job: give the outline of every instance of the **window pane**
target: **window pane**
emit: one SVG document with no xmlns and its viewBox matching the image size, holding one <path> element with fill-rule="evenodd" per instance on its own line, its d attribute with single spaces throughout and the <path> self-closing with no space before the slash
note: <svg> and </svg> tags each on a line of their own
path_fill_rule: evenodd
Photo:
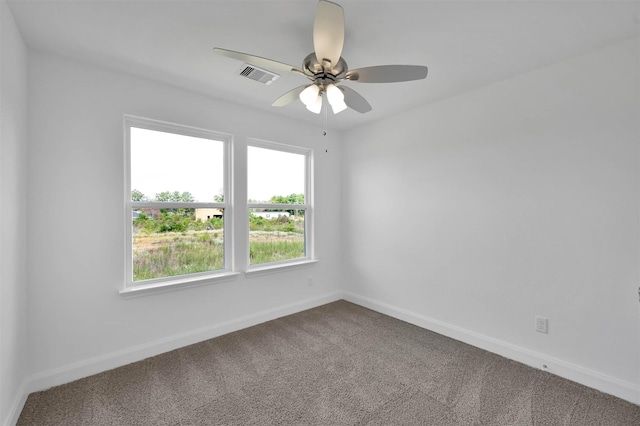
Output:
<svg viewBox="0 0 640 426">
<path fill-rule="evenodd" d="M 248 151 L 248 202 L 253 203 L 263 203 L 304 204 L 305 182 L 305 155 L 249 146 Z"/>
<path fill-rule="evenodd" d="M 250 209 L 249 216 L 250 238 L 250 265 L 293 259 L 305 257 L 305 229 L 304 210 L 272 211 L 264 211 L 264 209 Z"/>
<path fill-rule="evenodd" d="M 132 201 L 157 201 L 218 202 L 223 201 L 224 173 L 223 165 L 224 143 L 220 141 L 132 127 L 130 131 L 131 157 L 131 179 Z"/>
<path fill-rule="evenodd" d="M 201 208 L 179 209 L 159 209 L 140 208 L 132 210 L 133 259 L 133 281 L 136 281 L 224 269 L 224 211 L 220 209 Z"/>
</svg>

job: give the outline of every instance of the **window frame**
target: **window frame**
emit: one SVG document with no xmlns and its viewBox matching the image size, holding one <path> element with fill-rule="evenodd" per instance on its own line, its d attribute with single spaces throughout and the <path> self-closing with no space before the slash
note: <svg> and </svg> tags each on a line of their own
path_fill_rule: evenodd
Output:
<svg viewBox="0 0 640 426">
<path fill-rule="evenodd" d="M 246 204 L 247 208 L 246 221 L 246 258 L 245 274 L 248 274 L 318 262 L 315 258 L 314 229 L 314 186 L 313 181 L 314 153 L 313 149 L 252 138 L 247 138 L 246 170 L 247 196 Z M 302 155 L 306 158 L 304 162 L 305 168 L 304 174 L 305 181 L 304 188 L 305 204 L 280 204 L 258 203 L 249 203 L 248 190 L 249 157 L 248 152 L 250 147 L 253 147 Z M 305 210 L 304 219 L 305 223 L 304 232 L 304 257 L 256 264 L 252 265 L 250 257 L 250 243 L 249 212 L 253 208 L 291 210 L 293 205 L 296 210 Z"/>
<path fill-rule="evenodd" d="M 232 135 L 204 129 L 156 120 L 128 115 L 124 115 L 124 175 L 125 249 L 125 272 L 124 287 L 120 292 L 121 294 L 137 292 L 141 290 L 158 289 L 165 289 L 170 286 L 202 283 L 208 281 L 230 277 L 239 273 L 233 271 L 234 240 L 232 175 L 233 171 L 232 155 L 233 139 Z M 131 128 L 138 128 L 185 136 L 207 139 L 223 143 L 223 186 L 224 202 L 137 202 L 131 200 Z M 223 210 L 224 254 L 224 269 L 135 281 L 133 279 L 133 239 L 132 212 L 134 208 L 215 208 Z"/>
</svg>

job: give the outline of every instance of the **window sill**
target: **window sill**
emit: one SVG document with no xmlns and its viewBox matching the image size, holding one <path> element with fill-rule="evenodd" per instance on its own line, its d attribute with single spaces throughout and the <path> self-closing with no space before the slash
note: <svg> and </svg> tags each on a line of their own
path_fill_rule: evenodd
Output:
<svg viewBox="0 0 640 426">
<path fill-rule="evenodd" d="M 232 279 L 241 274 L 238 272 L 225 272 L 214 275 L 200 276 L 189 278 L 181 278 L 172 280 L 131 286 L 118 291 L 120 295 L 127 297 L 160 293 L 210 284 L 216 282 Z"/>
<path fill-rule="evenodd" d="M 245 272 L 245 276 L 250 276 L 259 275 L 267 273 L 271 273 L 280 272 L 287 269 L 295 269 L 303 267 L 307 267 L 319 262 L 318 260 L 312 259 L 301 259 L 303 260 L 292 261 L 288 261 L 281 263 L 271 263 L 263 265 L 250 266 Z"/>
</svg>

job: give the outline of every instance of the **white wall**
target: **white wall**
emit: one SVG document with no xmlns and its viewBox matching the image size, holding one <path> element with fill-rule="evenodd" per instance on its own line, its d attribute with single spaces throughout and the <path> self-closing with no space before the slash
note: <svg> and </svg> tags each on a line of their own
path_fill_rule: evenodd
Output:
<svg viewBox="0 0 640 426">
<path fill-rule="evenodd" d="M 33 389 L 48 386 L 256 322 L 336 299 L 339 286 L 339 227 L 330 221 L 339 204 L 338 136 L 329 137 L 327 154 L 321 129 L 256 110 L 226 103 L 167 85 L 42 53 L 31 52 L 29 58 L 30 179 L 29 184 L 29 343 Z M 316 252 L 319 263 L 309 267 L 234 279 L 209 285 L 134 298 L 119 296 L 124 277 L 123 158 L 123 114 L 129 114 L 234 134 L 235 165 L 242 172 L 246 163 L 246 137 L 315 148 Z M 236 200 L 246 199 L 246 182 L 239 180 L 235 187 Z M 235 216 L 239 222 L 247 210 L 236 209 Z M 307 286 L 308 276 L 313 276 L 314 286 Z M 240 231 L 236 239 L 247 237 Z"/>
<path fill-rule="evenodd" d="M 551 371 L 640 403 L 639 239 L 639 43 L 636 38 L 450 99 L 444 100 L 343 134 L 343 186 L 345 281 L 351 299 L 531 364 L 546 362 Z M 549 318 L 549 335 L 534 332 L 534 315 Z M 368 212 L 388 212 L 383 216 Z"/>
<path fill-rule="evenodd" d="M 26 238 L 27 142 L 27 55 L 26 48 L 6 3 L 0 1 L 0 50 L 2 57 L 0 73 L 0 109 L 1 113 L 0 126 L 0 325 L 0 424 L 5 424 L 22 406 L 22 397 L 27 370 L 26 356 L 27 352 L 27 301 Z"/>
</svg>

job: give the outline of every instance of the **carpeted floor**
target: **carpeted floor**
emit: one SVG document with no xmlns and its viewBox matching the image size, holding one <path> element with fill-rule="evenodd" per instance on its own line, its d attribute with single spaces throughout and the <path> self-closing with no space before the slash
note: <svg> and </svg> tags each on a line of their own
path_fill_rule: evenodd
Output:
<svg viewBox="0 0 640 426">
<path fill-rule="evenodd" d="M 585 387 L 344 301 L 339 301 L 180 349 L 29 396 L 17 425 L 506 425 L 640 425 L 640 407 Z"/>
</svg>

